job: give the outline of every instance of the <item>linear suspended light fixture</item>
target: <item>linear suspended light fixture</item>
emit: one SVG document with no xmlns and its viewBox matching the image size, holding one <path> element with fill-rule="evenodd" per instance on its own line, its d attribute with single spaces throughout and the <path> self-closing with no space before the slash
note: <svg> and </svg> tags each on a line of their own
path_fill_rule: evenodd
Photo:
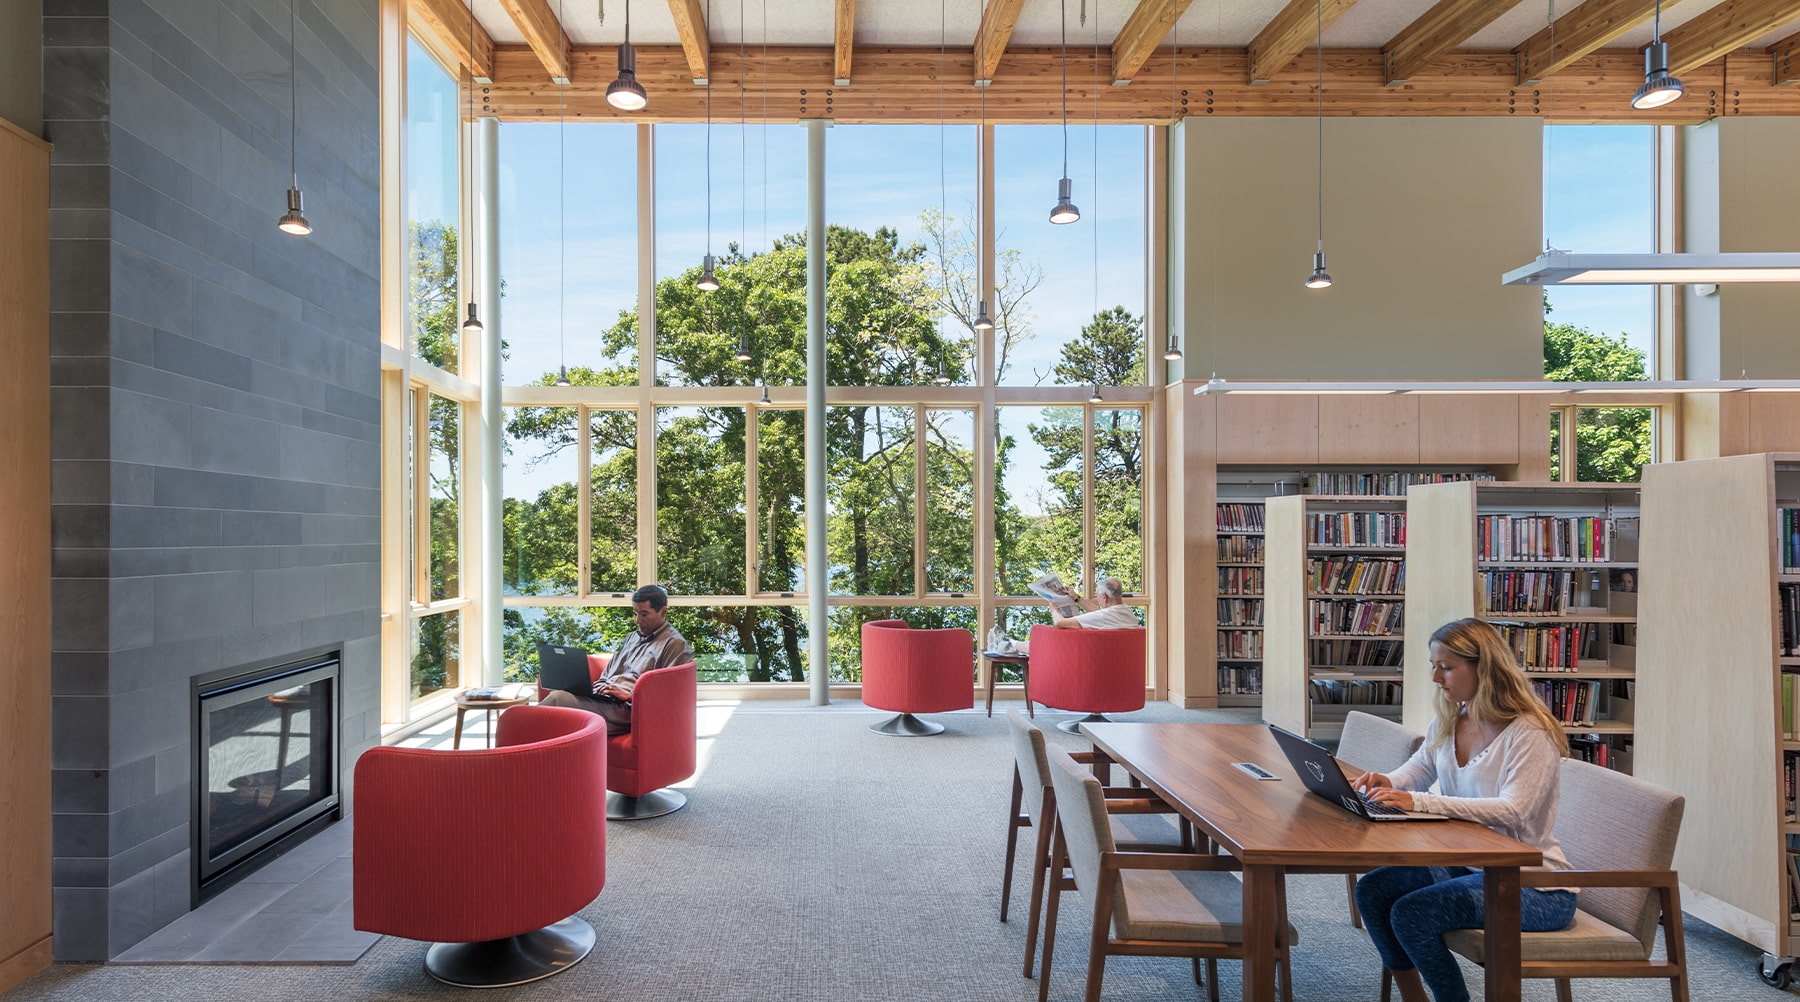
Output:
<svg viewBox="0 0 1800 1002">
<path fill-rule="evenodd" d="M 1578 254 L 1552 250 L 1540 255 L 1531 263 L 1504 273 L 1501 284 L 1522 286 L 1766 283 L 1800 283 L 1800 253 L 1782 252 L 1618 254 Z"/>
<path fill-rule="evenodd" d="M 1657 380 L 1601 382 L 1561 382 L 1542 380 L 1432 381 L 1233 381 L 1214 377 L 1192 391 L 1196 395 L 1250 394 L 1255 395 L 1380 395 L 1413 394 L 1589 394 L 1601 396 L 1663 395 L 1687 393 L 1800 392 L 1800 379 L 1688 380 Z"/>
</svg>

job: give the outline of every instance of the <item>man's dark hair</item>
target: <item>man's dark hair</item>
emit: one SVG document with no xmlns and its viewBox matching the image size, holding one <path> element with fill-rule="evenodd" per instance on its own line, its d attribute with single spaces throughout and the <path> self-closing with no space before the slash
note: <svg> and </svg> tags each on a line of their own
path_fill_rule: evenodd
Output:
<svg viewBox="0 0 1800 1002">
<path fill-rule="evenodd" d="M 665 608 L 668 602 L 668 594 L 665 589 L 660 586 L 652 584 L 640 587 L 632 594 L 631 599 L 633 603 L 648 603 L 653 610 L 659 611 Z"/>
</svg>

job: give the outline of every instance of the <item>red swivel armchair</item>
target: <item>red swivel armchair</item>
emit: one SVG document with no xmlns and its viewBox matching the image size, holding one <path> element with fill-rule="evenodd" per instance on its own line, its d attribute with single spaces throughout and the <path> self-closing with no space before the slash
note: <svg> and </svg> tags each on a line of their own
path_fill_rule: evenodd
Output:
<svg viewBox="0 0 1800 1002">
<path fill-rule="evenodd" d="M 530 982 L 562 972 L 585 957 L 595 943 L 595 930 L 576 914 L 594 900 L 605 884 L 605 815 L 602 794 L 607 762 L 605 724 L 596 715 L 570 708 L 517 706 L 501 713 L 494 749 L 449 751 L 379 746 L 364 752 L 355 765 L 353 828 L 354 928 L 433 943 L 424 960 L 425 972 L 442 982 L 463 987 L 499 987 Z M 429 864 L 429 847 L 442 845 L 451 819 L 458 847 L 447 868 Z M 521 849 L 556 846 L 550 870 L 521 869 Z"/>
<path fill-rule="evenodd" d="M 697 769 L 697 666 L 693 662 L 641 673 L 633 690 L 631 732 L 609 738 L 607 778 L 607 817 L 614 820 L 633 820 L 660 816 L 681 809 L 688 801 L 683 793 L 667 787 L 692 777 Z"/>
<path fill-rule="evenodd" d="M 1048 707 L 1087 713 L 1086 717 L 1059 723 L 1058 729 L 1077 734 L 1081 723 L 1105 721 L 1104 713 L 1138 710 L 1145 706 L 1145 630 L 1141 628 L 1112 630 L 1060 629 L 1042 624 L 1032 627 L 1029 646 L 1032 698 Z"/>
<path fill-rule="evenodd" d="M 963 629 L 913 629 L 902 620 L 878 620 L 863 624 L 861 632 L 862 652 L 862 700 L 870 708 L 893 711 L 900 715 L 870 726 L 876 732 L 901 736 L 923 736 L 943 732 L 943 724 L 916 719 L 915 713 L 944 712 L 974 707 L 973 673 L 974 643 L 972 633 Z"/>
</svg>

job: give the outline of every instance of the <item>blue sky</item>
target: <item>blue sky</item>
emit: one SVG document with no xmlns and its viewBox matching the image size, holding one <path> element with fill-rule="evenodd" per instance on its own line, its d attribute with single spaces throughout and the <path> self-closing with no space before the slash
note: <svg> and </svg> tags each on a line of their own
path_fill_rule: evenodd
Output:
<svg viewBox="0 0 1800 1002">
<path fill-rule="evenodd" d="M 1556 249 L 1579 253 L 1626 252 L 1654 252 L 1653 126 L 1552 126 L 1545 131 L 1544 237 Z M 1629 343 L 1645 351 L 1647 361 L 1653 358 L 1654 286 L 1601 286 L 1597 287 L 1557 287 L 1549 290 L 1553 321 L 1571 323 L 1604 334 L 1626 334 Z"/>
</svg>

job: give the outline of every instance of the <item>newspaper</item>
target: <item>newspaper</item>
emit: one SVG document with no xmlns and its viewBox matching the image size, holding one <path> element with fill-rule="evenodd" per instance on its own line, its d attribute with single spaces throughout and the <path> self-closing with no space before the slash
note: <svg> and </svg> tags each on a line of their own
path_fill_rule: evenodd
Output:
<svg viewBox="0 0 1800 1002">
<path fill-rule="evenodd" d="M 1067 588 L 1056 574 L 1045 574 L 1032 582 L 1027 586 L 1037 595 L 1045 600 L 1056 612 L 1059 617 L 1068 618 L 1079 614 L 1081 610 Z"/>
</svg>

